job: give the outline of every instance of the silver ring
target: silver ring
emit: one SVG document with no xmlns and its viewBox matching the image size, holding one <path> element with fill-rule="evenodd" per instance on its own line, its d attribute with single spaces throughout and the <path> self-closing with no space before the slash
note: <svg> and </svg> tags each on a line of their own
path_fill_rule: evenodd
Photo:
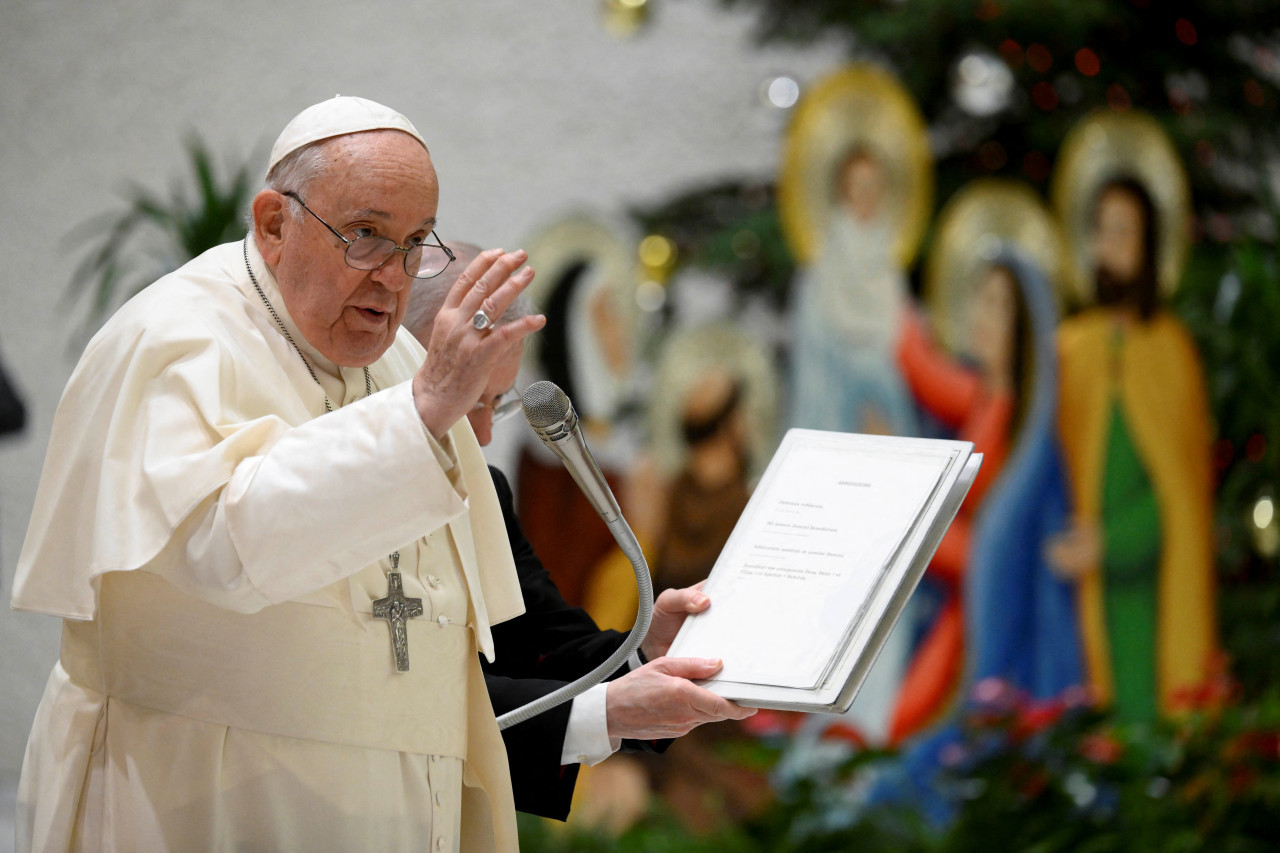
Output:
<svg viewBox="0 0 1280 853">
<path fill-rule="evenodd" d="M 480 331 L 484 331 L 488 329 L 492 326 L 492 322 L 490 318 L 484 310 L 478 310 L 470 320 L 474 328 Z"/>
</svg>

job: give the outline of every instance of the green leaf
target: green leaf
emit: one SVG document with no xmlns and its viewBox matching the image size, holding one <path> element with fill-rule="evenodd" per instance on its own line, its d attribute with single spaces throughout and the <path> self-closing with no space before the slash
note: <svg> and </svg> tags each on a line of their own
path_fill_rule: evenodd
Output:
<svg viewBox="0 0 1280 853">
<path fill-rule="evenodd" d="M 156 269 L 142 263 L 148 239 L 152 246 L 150 254 L 165 259 L 161 274 L 215 246 L 236 239 L 244 233 L 243 221 L 251 197 L 248 164 L 238 164 L 228 180 L 221 179 L 208 146 L 195 134 L 186 141 L 189 174 L 174 185 L 166 198 L 132 181 L 121 194 L 124 207 L 116 212 L 96 215 L 73 227 L 66 239 L 73 244 L 84 245 L 84 254 L 76 266 L 65 295 L 71 302 L 87 301 L 87 315 L 73 346 L 93 331 L 121 300 L 133 295 L 157 277 Z"/>
</svg>

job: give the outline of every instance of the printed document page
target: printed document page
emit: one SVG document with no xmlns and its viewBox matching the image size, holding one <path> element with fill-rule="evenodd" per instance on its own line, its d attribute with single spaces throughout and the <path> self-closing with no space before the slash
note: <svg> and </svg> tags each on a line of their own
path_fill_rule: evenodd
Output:
<svg viewBox="0 0 1280 853">
<path fill-rule="evenodd" d="M 716 564 L 706 589 L 714 604 L 708 612 L 690 618 L 670 654 L 724 659 L 720 680 L 810 689 L 817 687 L 860 618 L 884 574 L 953 459 L 955 452 L 932 448 L 876 446 L 809 433 L 802 437 L 791 434 L 778 451 Z"/>
</svg>

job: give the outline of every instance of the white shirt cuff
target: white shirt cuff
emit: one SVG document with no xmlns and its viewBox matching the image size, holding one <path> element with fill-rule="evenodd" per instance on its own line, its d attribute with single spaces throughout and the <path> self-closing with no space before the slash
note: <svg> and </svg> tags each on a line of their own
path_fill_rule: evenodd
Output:
<svg viewBox="0 0 1280 853">
<path fill-rule="evenodd" d="M 594 765 L 611 756 L 621 746 L 621 740 L 608 737 L 606 703 L 608 682 L 597 685 L 573 699 L 561 757 L 561 764 L 577 764 Z"/>
</svg>

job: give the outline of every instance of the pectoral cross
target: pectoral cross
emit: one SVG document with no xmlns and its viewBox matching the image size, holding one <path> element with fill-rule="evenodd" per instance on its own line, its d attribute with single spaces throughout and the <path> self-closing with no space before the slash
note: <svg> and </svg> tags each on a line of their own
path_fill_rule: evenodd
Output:
<svg viewBox="0 0 1280 853">
<path fill-rule="evenodd" d="M 395 552 L 391 556 L 393 570 L 388 573 L 388 593 L 386 597 L 376 600 L 372 604 L 372 613 L 375 618 L 386 619 L 390 630 L 396 669 L 399 673 L 409 671 L 408 645 L 406 627 L 406 619 L 424 615 L 422 599 L 404 597 L 401 575 L 398 571 L 399 553 Z"/>
</svg>

